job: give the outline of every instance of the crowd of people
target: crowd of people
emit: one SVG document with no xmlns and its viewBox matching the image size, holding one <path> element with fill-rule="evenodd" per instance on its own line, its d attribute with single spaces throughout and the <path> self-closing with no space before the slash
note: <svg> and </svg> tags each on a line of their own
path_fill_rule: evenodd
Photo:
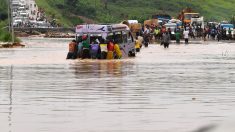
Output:
<svg viewBox="0 0 235 132">
<path fill-rule="evenodd" d="M 207 26 L 204 28 L 202 28 L 198 26 L 192 26 L 188 25 L 183 28 L 175 28 L 172 32 L 172 29 L 171 28 L 167 28 L 163 25 L 164 26 L 156 26 L 150 25 L 152 26 L 146 25 L 145 25 L 140 32 L 141 33 L 137 33 L 137 37 L 139 35 L 143 36 L 144 40 L 144 44 L 147 44 L 154 41 L 157 41 L 161 43 L 162 46 L 163 44 L 165 48 L 168 48 L 171 41 L 171 40 L 175 40 L 177 44 L 180 44 L 180 40 L 183 39 L 185 40 L 185 44 L 189 44 L 189 39 L 203 39 L 204 41 L 211 40 L 218 40 L 216 41 L 225 40 L 230 40 L 234 39 L 234 37 L 232 33 L 232 29 L 228 29 L 218 26 Z"/>
<path fill-rule="evenodd" d="M 165 26 L 157 27 L 156 27 L 145 25 L 140 32 L 141 33 L 137 33 L 137 36 L 142 36 L 144 41 L 144 45 L 147 47 L 149 43 L 153 42 L 154 40 L 160 42 L 160 44 L 164 46 L 164 48 L 169 48 L 169 45 L 172 39 L 175 39 L 177 44 L 180 44 L 180 41 L 182 38 L 185 39 L 185 44 L 187 44 L 189 43 L 190 29 L 188 27 L 183 30 L 178 28 L 176 28 L 173 35 L 171 30 L 169 27 L 168 30 Z"/>
<path fill-rule="evenodd" d="M 107 40 L 101 39 L 89 40 L 87 35 L 83 35 L 81 41 L 78 41 L 74 40 L 70 43 L 69 44 L 69 51 L 67 57 L 67 59 L 75 59 L 79 58 L 84 59 L 121 59 L 122 57 L 122 53 L 120 48 L 119 45 L 112 40 Z"/>
</svg>

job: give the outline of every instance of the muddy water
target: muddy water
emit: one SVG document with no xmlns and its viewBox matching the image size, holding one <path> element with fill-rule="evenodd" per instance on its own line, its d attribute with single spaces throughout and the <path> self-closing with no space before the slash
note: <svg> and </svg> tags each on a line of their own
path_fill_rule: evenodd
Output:
<svg viewBox="0 0 235 132">
<path fill-rule="evenodd" d="M 200 45 L 196 44 L 186 45 L 170 45 L 170 48 L 166 50 L 157 45 L 152 45 L 148 48 L 142 49 L 141 53 L 135 58 L 112 61 L 82 60 L 69 61 L 65 60 L 67 49 L 67 43 L 71 40 L 65 39 L 43 39 L 39 38 L 29 39 L 23 39 L 28 48 L 20 49 L 0 49 L 0 124 L 1 132 L 59 132 L 98 131 L 113 131 L 117 130 L 136 131 L 143 131 L 152 130 L 162 132 L 186 132 L 191 131 L 208 124 L 219 123 L 228 120 L 234 116 L 235 106 L 235 44 L 231 43 L 219 43 L 213 42 Z"/>
</svg>

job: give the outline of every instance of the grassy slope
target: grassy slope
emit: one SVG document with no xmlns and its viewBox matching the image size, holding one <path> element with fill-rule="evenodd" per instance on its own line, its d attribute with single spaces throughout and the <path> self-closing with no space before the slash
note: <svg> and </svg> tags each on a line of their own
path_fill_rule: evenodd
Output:
<svg viewBox="0 0 235 132">
<path fill-rule="evenodd" d="M 82 10 L 81 12 L 77 12 L 73 14 L 80 15 L 91 18 L 98 22 L 119 22 L 124 19 L 138 19 L 141 21 L 150 17 L 153 13 L 165 12 L 170 14 L 176 17 L 182 9 L 186 7 L 190 7 L 199 12 L 204 16 L 205 16 L 207 20 L 214 20 L 230 19 L 232 15 L 235 15 L 235 4 L 234 0 L 127 0 L 109 0 L 108 6 L 108 10 L 105 10 L 103 4 L 100 2 L 103 0 L 80 0 L 80 5 L 82 6 L 76 7 Z M 72 20 L 67 18 L 72 14 L 71 13 L 63 9 L 59 9 L 55 4 L 64 4 L 64 0 L 36 0 L 39 6 L 44 8 L 49 15 L 56 14 L 56 18 L 58 18 L 60 22 L 67 26 L 73 25 L 82 22 L 76 17 L 71 16 Z M 90 11 L 93 13 L 86 14 L 85 10 Z"/>
<path fill-rule="evenodd" d="M 54 16 L 57 19 L 58 23 L 62 25 L 63 26 L 67 27 L 73 25 L 75 24 L 73 23 L 79 23 L 83 22 L 77 17 L 77 18 L 72 17 L 72 19 L 69 18 L 71 18 L 70 13 L 64 10 L 57 7 L 56 5 L 60 4 L 62 5 L 64 4 L 64 0 L 36 0 L 37 3 L 39 7 L 41 7 L 45 10 L 48 17 L 52 19 Z"/>
</svg>

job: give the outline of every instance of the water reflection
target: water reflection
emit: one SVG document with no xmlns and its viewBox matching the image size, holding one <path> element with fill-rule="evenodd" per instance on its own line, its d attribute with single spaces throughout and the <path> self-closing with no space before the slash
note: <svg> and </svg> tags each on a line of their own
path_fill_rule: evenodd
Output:
<svg viewBox="0 0 235 132">
<path fill-rule="evenodd" d="M 84 60 L 80 60 L 70 66 L 75 69 L 75 74 L 78 76 L 86 78 L 86 76 L 94 75 L 91 77 L 97 78 L 102 77 L 100 78 L 107 77 L 121 77 L 131 74 L 131 70 L 134 64 L 133 62 L 124 60 L 115 60 L 111 61 L 99 60 L 88 60 L 82 61 Z"/>
<path fill-rule="evenodd" d="M 13 66 L 11 66 L 10 69 L 10 76 L 9 81 L 10 79 L 9 90 L 9 102 L 10 100 L 9 105 L 9 113 L 8 117 L 9 125 L 9 130 L 10 128 L 9 132 L 13 132 L 11 131 L 12 121 L 12 110 L 13 112 L 12 108 L 13 110 L 12 104 L 13 106 L 13 100 L 12 96 L 13 92 Z"/>
</svg>

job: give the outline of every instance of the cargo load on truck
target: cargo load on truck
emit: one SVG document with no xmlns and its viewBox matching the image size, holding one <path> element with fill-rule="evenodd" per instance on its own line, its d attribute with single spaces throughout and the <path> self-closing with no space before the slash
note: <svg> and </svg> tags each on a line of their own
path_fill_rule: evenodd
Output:
<svg viewBox="0 0 235 132">
<path fill-rule="evenodd" d="M 135 37 L 136 33 L 140 33 L 142 27 L 141 23 L 138 22 L 138 20 L 126 20 L 120 23 L 123 24 L 124 24 L 128 26 L 133 36 Z"/>
</svg>

